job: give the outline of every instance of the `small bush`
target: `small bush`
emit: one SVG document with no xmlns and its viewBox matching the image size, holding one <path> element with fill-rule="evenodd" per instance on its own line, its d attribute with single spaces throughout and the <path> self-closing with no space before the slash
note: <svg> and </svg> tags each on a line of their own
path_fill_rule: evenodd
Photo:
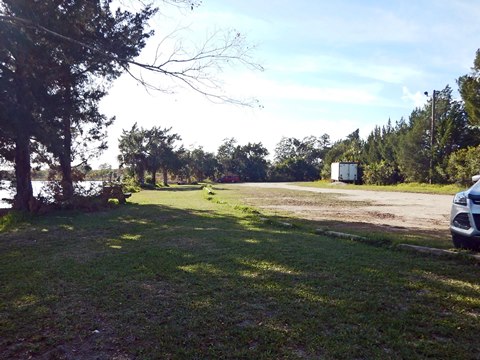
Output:
<svg viewBox="0 0 480 360">
<path fill-rule="evenodd" d="M 133 193 L 140 192 L 141 190 L 141 188 L 137 181 L 132 177 L 125 177 L 122 181 L 122 188 L 125 193 Z"/>
<path fill-rule="evenodd" d="M 212 186 L 206 185 L 208 186 L 203 186 L 203 190 L 209 195 L 215 195 L 215 193 L 211 187 Z"/>
<path fill-rule="evenodd" d="M 363 174 L 362 178 L 364 183 L 368 185 L 392 185 L 397 183 L 401 180 L 398 172 L 396 168 L 392 165 L 382 160 L 382 161 L 376 163 L 370 164 L 364 167 Z"/>
<path fill-rule="evenodd" d="M 472 176 L 478 174 L 480 167 L 480 161 L 479 157 L 480 151 L 480 146 L 474 147 L 462 148 L 452 153 L 448 159 L 448 164 L 446 169 L 446 173 L 449 181 L 466 186 L 470 186 L 472 184 L 471 179 Z"/>
<path fill-rule="evenodd" d="M 0 217 L 0 232 L 8 230 L 13 228 L 24 222 L 29 220 L 31 216 L 31 215 L 28 214 L 23 212 L 13 211 L 8 211 L 5 215 L 1 216 Z"/>
<path fill-rule="evenodd" d="M 116 207 L 120 205 L 120 201 L 118 199 L 114 198 L 109 198 L 107 202 L 108 206 L 111 207 Z"/>
</svg>

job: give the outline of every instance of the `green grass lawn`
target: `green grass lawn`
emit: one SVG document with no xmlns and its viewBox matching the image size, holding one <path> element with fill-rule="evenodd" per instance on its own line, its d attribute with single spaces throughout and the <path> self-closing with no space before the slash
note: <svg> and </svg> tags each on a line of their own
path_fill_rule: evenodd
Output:
<svg viewBox="0 0 480 360">
<path fill-rule="evenodd" d="M 210 195 L 196 187 L 183 187 L 161 191 L 145 191 L 133 195 L 129 204 L 108 212 L 81 214 L 61 213 L 34 219 L 0 232 L 0 358 L 85 359 L 207 359 L 230 358 L 266 359 L 480 359 L 480 268 L 464 259 L 456 260 L 426 257 L 396 250 L 316 235 L 307 226 L 285 227 L 274 219 L 268 222 L 255 209 L 228 201 L 221 195 L 235 189 L 215 190 L 216 194 Z"/>
</svg>

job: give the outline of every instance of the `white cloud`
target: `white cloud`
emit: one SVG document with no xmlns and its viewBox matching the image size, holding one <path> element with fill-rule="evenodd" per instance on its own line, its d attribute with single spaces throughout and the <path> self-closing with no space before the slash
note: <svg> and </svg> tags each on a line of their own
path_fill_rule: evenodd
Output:
<svg viewBox="0 0 480 360">
<path fill-rule="evenodd" d="M 367 105 L 377 104 L 382 101 L 377 95 L 381 89 L 381 85 L 377 83 L 372 83 L 361 85 L 355 85 L 346 83 L 333 86 L 323 85 L 314 86 L 306 85 L 299 81 L 283 81 L 267 78 L 268 74 L 248 73 L 243 73 L 230 78 L 228 82 L 227 92 L 244 94 L 242 96 L 254 96 L 260 99 L 268 99 L 278 101 L 305 101 L 322 102 L 346 104 Z"/>
<path fill-rule="evenodd" d="M 403 93 L 402 98 L 402 100 L 412 105 L 414 108 L 421 107 L 426 103 L 428 99 L 426 95 L 422 92 L 418 91 L 414 93 L 410 92 L 410 91 L 405 85 L 402 89 Z"/>
<path fill-rule="evenodd" d="M 403 84 L 413 78 L 417 77 L 421 74 L 420 70 L 406 64 L 396 64 L 390 58 L 384 61 L 389 63 L 387 65 L 382 61 L 370 61 L 357 59 L 353 61 L 340 56 L 310 55 L 305 55 L 281 58 L 279 62 L 270 67 L 272 70 L 286 73 L 306 73 L 329 74 L 336 73 L 344 75 L 352 75 L 394 84 Z"/>
</svg>

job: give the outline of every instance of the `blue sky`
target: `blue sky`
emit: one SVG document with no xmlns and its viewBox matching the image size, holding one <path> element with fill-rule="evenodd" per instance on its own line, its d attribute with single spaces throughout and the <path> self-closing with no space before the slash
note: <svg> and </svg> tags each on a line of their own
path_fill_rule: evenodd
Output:
<svg viewBox="0 0 480 360">
<path fill-rule="evenodd" d="M 394 122 L 402 117 L 407 118 L 413 109 L 427 102 L 424 91 L 440 90 L 449 84 L 456 91 L 456 79 L 469 71 L 480 42 L 480 2 L 474 0 L 358 1 L 348 0 L 326 1 L 301 1 L 204 0 L 201 6 L 191 12 L 163 7 L 162 15 L 151 24 L 158 36 L 152 39 L 142 58 L 147 59 L 160 40 L 174 29 L 185 26 L 185 31 L 176 35 L 188 41 L 201 43 L 207 34 L 215 29 L 233 28 L 246 35 L 250 43 L 258 45 L 253 57 L 266 68 L 264 72 L 253 72 L 240 66 L 226 69 L 216 77 L 224 82 L 224 89 L 233 96 L 251 96 L 260 99 L 263 109 L 212 103 L 191 91 L 173 86 L 168 79 L 157 79 L 168 92 L 161 93 L 147 92 L 126 75 L 118 78 L 101 107 L 107 115 L 116 116 L 117 121 L 109 131 L 109 149 L 96 163 L 106 162 L 116 165 L 117 141 L 122 129 L 128 129 L 136 122 L 147 128 L 153 126 L 170 127 L 182 136 L 185 147 L 200 146 L 214 153 L 224 138 L 235 137 L 239 143 L 262 142 L 272 154 L 282 136 L 302 137 L 327 133 L 333 141 L 342 139 L 358 128 L 364 139 L 376 125 L 384 125 L 390 119 Z M 173 42 L 165 41 L 163 50 L 167 53 Z"/>
</svg>

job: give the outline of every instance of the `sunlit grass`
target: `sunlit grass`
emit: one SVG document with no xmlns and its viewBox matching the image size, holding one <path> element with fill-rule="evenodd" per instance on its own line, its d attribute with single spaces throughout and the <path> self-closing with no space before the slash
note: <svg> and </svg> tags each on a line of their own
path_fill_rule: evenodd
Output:
<svg viewBox="0 0 480 360">
<path fill-rule="evenodd" d="M 6 214 L 2 216 L 0 216 L 0 232 L 8 230 L 16 229 L 14 228 L 18 226 L 25 224 L 30 218 L 30 216 L 26 214 L 19 212 L 15 211 L 11 211 Z"/>
</svg>

